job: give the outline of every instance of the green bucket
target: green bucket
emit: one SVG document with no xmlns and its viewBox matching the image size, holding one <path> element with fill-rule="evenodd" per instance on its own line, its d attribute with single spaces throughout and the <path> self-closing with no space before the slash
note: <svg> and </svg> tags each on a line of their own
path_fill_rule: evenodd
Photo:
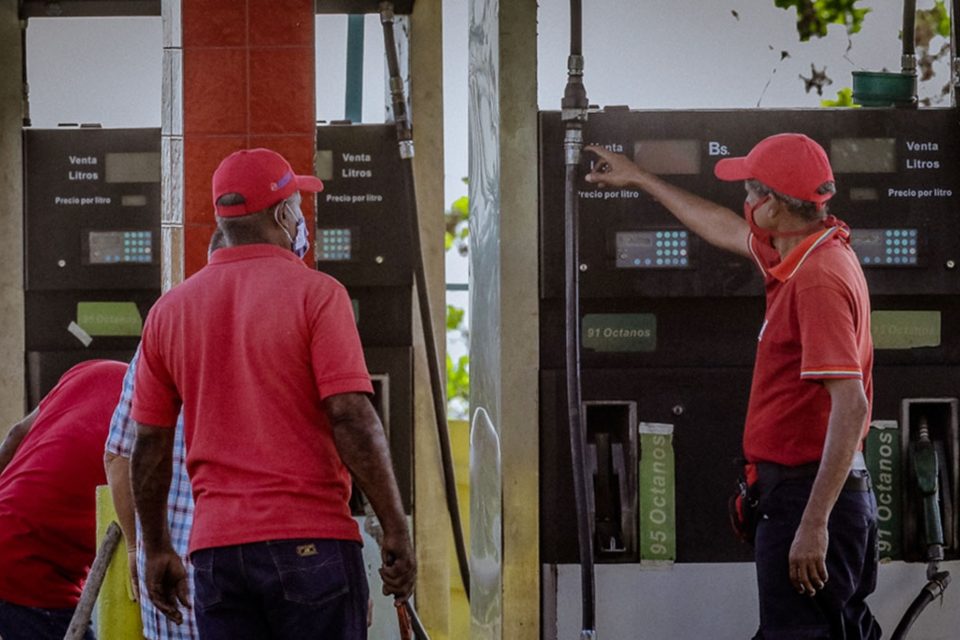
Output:
<svg viewBox="0 0 960 640">
<path fill-rule="evenodd" d="M 853 98 L 855 103 L 867 107 L 905 107 L 916 106 L 917 77 L 913 74 L 887 72 L 853 71 Z"/>
</svg>

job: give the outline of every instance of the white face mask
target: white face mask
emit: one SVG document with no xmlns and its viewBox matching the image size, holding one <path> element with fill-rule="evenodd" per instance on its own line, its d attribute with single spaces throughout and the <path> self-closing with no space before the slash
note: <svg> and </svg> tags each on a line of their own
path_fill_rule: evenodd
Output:
<svg viewBox="0 0 960 640">
<path fill-rule="evenodd" d="M 283 224 L 279 221 L 279 212 L 281 207 L 288 207 L 287 201 L 283 201 L 278 206 L 275 212 L 275 220 L 287 236 L 290 243 L 291 251 L 299 258 L 303 258 L 306 254 L 309 247 L 308 232 L 304 216 L 297 210 L 293 211 L 299 214 L 296 225 L 297 225 L 296 238 L 292 237 Z"/>
</svg>

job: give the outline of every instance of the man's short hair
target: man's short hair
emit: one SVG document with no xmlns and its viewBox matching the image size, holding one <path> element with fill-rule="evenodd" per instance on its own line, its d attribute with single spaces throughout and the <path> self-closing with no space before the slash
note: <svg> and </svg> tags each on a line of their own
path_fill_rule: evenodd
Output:
<svg viewBox="0 0 960 640">
<path fill-rule="evenodd" d="M 790 212 L 806 220 L 816 221 L 825 218 L 828 213 L 828 204 L 825 202 L 821 204 L 800 199 L 780 193 L 760 181 L 753 179 L 747 179 L 745 184 L 753 191 L 761 196 L 769 195 L 784 203 Z M 834 181 L 828 181 L 821 184 L 816 190 L 817 194 L 824 195 L 837 193 Z"/>
</svg>

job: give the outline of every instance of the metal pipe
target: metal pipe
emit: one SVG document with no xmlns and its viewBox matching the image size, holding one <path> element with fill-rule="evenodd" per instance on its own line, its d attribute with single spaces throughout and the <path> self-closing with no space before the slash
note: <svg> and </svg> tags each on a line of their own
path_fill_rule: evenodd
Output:
<svg viewBox="0 0 960 640">
<path fill-rule="evenodd" d="M 421 241 L 415 178 L 413 167 L 414 147 L 411 128 L 405 100 L 394 33 L 394 15 L 392 2 L 381 2 L 380 8 L 387 60 L 390 89 L 398 140 L 399 151 L 404 174 L 404 195 L 412 211 L 410 232 L 415 262 L 415 283 L 422 326 L 442 465 L 447 507 L 449 513 L 460 574 L 468 601 L 470 596 L 470 572 L 458 502 L 455 475 L 446 412 L 445 394 L 440 375 L 440 363 L 434 330 Z"/>
<path fill-rule="evenodd" d="M 579 257 L 579 222 L 577 184 L 580 158 L 583 145 L 583 127 L 586 121 L 589 103 L 582 80 L 584 67 L 582 52 L 582 4 L 580 0 L 570 0 L 570 53 L 568 57 L 568 78 L 562 101 L 561 118 L 564 124 L 565 195 L 564 199 L 565 311 L 565 369 L 568 421 L 581 572 L 581 640 L 596 638 L 595 601 L 595 582 L 593 554 L 593 529 L 589 514 L 587 490 L 588 480 L 585 459 L 586 437 L 582 416 L 580 352 Z"/>
</svg>

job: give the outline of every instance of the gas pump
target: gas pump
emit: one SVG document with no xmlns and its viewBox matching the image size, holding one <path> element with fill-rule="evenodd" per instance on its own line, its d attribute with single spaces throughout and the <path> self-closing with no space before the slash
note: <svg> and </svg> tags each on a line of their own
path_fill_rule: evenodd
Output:
<svg viewBox="0 0 960 640">
<path fill-rule="evenodd" d="M 32 409 L 68 368 L 83 360 L 94 358 L 130 359 L 139 341 L 143 318 L 160 294 L 160 131 L 155 129 L 74 128 L 24 130 L 25 184 L 26 327 L 27 402 Z"/>
<path fill-rule="evenodd" d="M 316 248 L 317 268 L 337 278 L 350 292 L 365 355 L 375 386 L 375 405 L 385 426 L 405 509 L 412 517 L 413 497 L 413 299 L 414 289 L 423 334 L 443 472 L 444 488 L 464 590 L 469 594 L 469 571 L 458 507 L 446 415 L 446 410 L 420 238 L 413 164 L 414 148 L 411 122 L 407 110 L 394 31 L 395 14 L 411 12 L 413 2 L 332 2 L 323 4 L 323 13 L 354 13 L 379 12 L 383 29 L 393 122 L 382 125 L 364 125 L 341 121 L 318 127 L 315 168 L 327 187 L 320 197 Z M 410 603 L 406 607 L 409 624 L 402 622 L 418 637 L 427 637 Z M 355 516 L 371 515 L 360 499 L 353 504 Z M 367 518 L 367 533 L 376 539 L 375 519 Z"/>
<path fill-rule="evenodd" d="M 316 172 L 324 182 L 325 190 L 319 194 L 316 246 L 317 269 L 338 279 L 349 291 L 368 366 L 374 382 L 377 408 L 391 444 L 391 453 L 405 509 L 412 514 L 413 339 L 412 334 L 412 250 L 406 223 L 411 213 L 405 203 L 394 198 L 402 187 L 393 124 L 358 124 L 343 123 L 318 126 Z"/>
<path fill-rule="evenodd" d="M 756 342 L 764 307 L 762 282 L 754 265 L 711 247 L 679 225 L 660 204 L 639 190 L 597 188 L 578 181 L 572 193 L 579 209 L 577 270 L 579 279 L 578 347 L 592 558 L 586 559 L 569 507 L 575 503 L 577 463 L 571 448 L 570 387 L 564 382 L 569 335 L 563 332 L 570 229 L 564 230 L 565 114 L 548 111 L 540 114 L 540 431 L 541 543 L 544 637 L 570 637 L 574 632 L 585 561 L 595 562 L 596 599 L 617 615 L 598 615 L 598 632 L 603 637 L 635 637 L 637 628 L 677 637 L 717 637 L 715 633 L 747 635 L 754 631 L 756 602 L 745 591 L 753 582 L 750 551 L 729 533 L 726 504 L 741 443 Z M 743 200 L 742 185 L 716 181 L 712 167 L 723 157 L 745 155 L 760 138 L 787 130 L 806 133 L 828 150 L 839 188 L 830 209 L 852 226 L 852 240 L 870 286 L 876 348 L 873 416 L 882 429 L 873 430 L 867 455 L 875 485 L 892 485 L 887 506 L 898 505 L 902 520 L 881 522 L 881 541 L 901 540 L 892 570 L 900 571 L 905 560 L 930 562 L 924 604 L 943 591 L 949 578 L 939 565 L 960 559 L 957 546 L 957 397 L 960 386 L 960 337 L 950 328 L 960 326 L 960 224 L 954 214 L 960 190 L 957 161 L 960 143 L 960 119 L 956 109 L 749 110 L 649 111 L 609 108 L 592 110 L 583 128 L 583 141 L 626 154 L 644 168 L 689 191 L 736 209 Z M 876 598 L 902 612 L 917 588 L 911 581 L 881 576 Z M 703 585 L 739 585 L 736 599 L 704 589 Z M 719 603 L 701 615 L 695 601 L 712 597 Z M 579 176 L 589 171 L 587 159 L 580 161 Z"/>
</svg>

